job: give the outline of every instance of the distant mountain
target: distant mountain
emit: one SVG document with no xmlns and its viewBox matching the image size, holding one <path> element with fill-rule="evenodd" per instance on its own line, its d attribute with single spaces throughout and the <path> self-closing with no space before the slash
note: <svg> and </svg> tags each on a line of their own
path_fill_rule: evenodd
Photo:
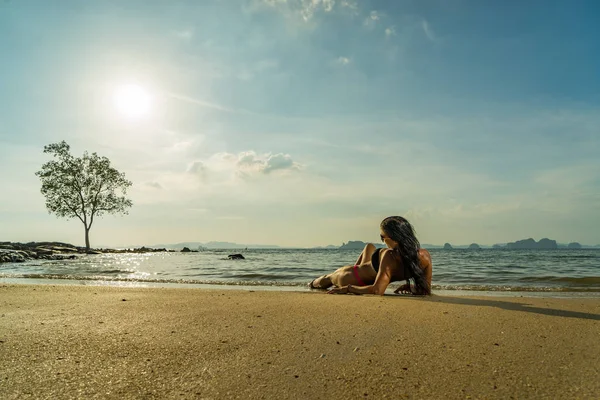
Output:
<svg viewBox="0 0 600 400">
<path fill-rule="evenodd" d="M 558 246 L 555 240 L 547 239 L 549 238 L 544 238 L 537 242 L 534 239 L 530 238 L 529 239 L 521 240 L 514 242 L 507 243 L 506 248 L 509 249 L 557 249 Z"/>
<path fill-rule="evenodd" d="M 358 241 L 350 241 L 346 243 L 344 243 L 338 248 L 341 249 L 345 249 L 343 250 L 349 249 L 356 250 L 360 249 L 361 250 L 365 247 L 367 243 L 366 242 Z M 386 245 L 378 243 L 373 244 L 378 248 L 382 248 Z"/>
<path fill-rule="evenodd" d="M 537 243 L 533 238 L 507 243 L 497 243 L 492 246 L 473 243 L 469 245 L 452 245 L 446 242 L 443 246 L 431 244 L 421 244 L 421 247 L 427 249 L 483 249 L 487 248 L 500 249 L 568 249 L 573 249 L 600 248 L 600 244 L 595 246 L 589 245 L 583 245 L 577 242 L 565 243 L 558 243 L 554 240 L 544 238 Z M 192 250 L 201 249 L 267 249 L 290 248 L 276 245 L 248 244 L 242 244 L 230 242 L 212 241 L 206 243 L 200 242 L 184 242 L 169 244 L 158 244 L 145 247 L 152 248 L 163 248 L 177 250 L 187 247 Z M 314 249 L 341 249 L 362 250 L 367 243 L 362 241 L 349 241 L 344 243 L 340 246 L 333 245 L 310 247 Z M 387 247 L 382 243 L 374 243 L 376 247 L 381 248 Z M 142 247 L 137 245 L 135 246 L 126 246 L 130 248 Z"/>
<path fill-rule="evenodd" d="M 150 246 L 148 247 L 155 248 L 180 249 L 187 247 L 193 250 L 198 249 L 237 249 L 252 248 L 256 249 L 261 248 L 280 248 L 280 246 L 274 245 L 262 245 L 242 244 L 227 242 L 212 241 L 207 243 L 195 242 L 184 242 L 172 244 L 161 244 Z"/>
<path fill-rule="evenodd" d="M 427 249 L 440 249 L 444 247 L 440 245 L 425 244 L 421 244 L 421 247 Z"/>
<path fill-rule="evenodd" d="M 226 242 L 211 241 L 204 244 L 207 249 L 229 249 L 252 248 L 256 249 L 261 248 L 281 248 L 277 245 L 267 245 L 257 244 L 259 245 L 251 244 L 240 244 L 236 243 Z"/>
<path fill-rule="evenodd" d="M 202 246 L 202 243 L 198 242 L 181 242 L 183 243 L 169 244 L 158 244 L 146 247 L 153 248 L 157 248 L 176 249 L 181 249 L 185 247 L 187 247 L 191 249 L 196 249 L 201 246 Z"/>
</svg>

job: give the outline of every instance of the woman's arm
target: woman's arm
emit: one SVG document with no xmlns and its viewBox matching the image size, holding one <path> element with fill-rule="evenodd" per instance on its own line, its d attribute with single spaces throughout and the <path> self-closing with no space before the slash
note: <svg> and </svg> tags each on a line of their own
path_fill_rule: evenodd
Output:
<svg viewBox="0 0 600 400">
<path fill-rule="evenodd" d="M 421 249 L 420 260 L 421 267 L 423 271 L 425 279 L 431 290 L 432 274 L 432 262 L 430 253 L 426 249 Z M 423 293 L 419 290 L 413 291 L 409 282 L 400 286 L 393 292 L 396 294 L 414 294 L 418 295 L 431 294 L 429 293 Z"/>
<path fill-rule="evenodd" d="M 342 287 L 329 289 L 327 293 L 330 294 L 375 294 L 373 290 L 374 290 L 374 285 L 360 286 L 352 285 L 348 285 Z"/>
<path fill-rule="evenodd" d="M 430 253 L 426 250 L 424 252 L 424 256 L 422 262 L 425 278 L 429 286 L 430 291 L 431 293 L 432 275 L 432 262 Z M 422 294 L 424 293 L 420 293 L 418 294 Z"/>
<path fill-rule="evenodd" d="M 392 273 L 391 272 L 395 262 L 392 255 L 389 251 L 385 251 L 382 256 L 379 271 L 375 281 L 372 285 L 361 286 L 349 285 L 332 289 L 327 292 L 329 294 L 346 294 L 350 293 L 355 294 L 370 294 L 383 295 L 391 280 Z"/>
</svg>

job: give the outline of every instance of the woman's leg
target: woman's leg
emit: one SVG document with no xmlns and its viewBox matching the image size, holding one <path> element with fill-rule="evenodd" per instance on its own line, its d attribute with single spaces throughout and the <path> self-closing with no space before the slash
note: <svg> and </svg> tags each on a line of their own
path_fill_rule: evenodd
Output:
<svg viewBox="0 0 600 400">
<path fill-rule="evenodd" d="M 345 266 L 338 269 L 332 273 L 325 275 L 315 279 L 309 284 L 310 288 L 317 289 L 327 289 L 332 286 L 339 286 L 341 282 L 347 280 L 348 275 L 352 274 L 352 270 L 353 266 Z"/>
<path fill-rule="evenodd" d="M 375 245 L 371 243 L 367 243 L 357 260 L 356 265 L 361 265 L 366 262 L 370 262 L 372 256 L 376 249 Z"/>
<path fill-rule="evenodd" d="M 320 289 L 326 289 L 334 285 L 338 286 L 344 282 L 348 274 L 351 270 L 352 266 L 348 267 L 342 267 L 330 274 L 324 275 L 312 281 L 309 285 L 311 288 Z M 360 265 L 365 262 L 370 261 L 373 254 L 376 248 L 372 243 L 368 243 L 363 250 L 357 260 L 356 265 Z"/>
<path fill-rule="evenodd" d="M 309 287 L 312 289 L 326 289 L 332 286 L 333 284 L 331 277 L 331 276 L 335 274 L 335 272 L 331 274 L 324 275 L 315 279 L 311 282 L 310 281 Z"/>
</svg>

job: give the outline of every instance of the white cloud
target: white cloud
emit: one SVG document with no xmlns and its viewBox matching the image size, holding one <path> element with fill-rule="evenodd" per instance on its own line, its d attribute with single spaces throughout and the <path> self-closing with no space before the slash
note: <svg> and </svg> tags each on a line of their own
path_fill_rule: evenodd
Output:
<svg viewBox="0 0 600 400">
<path fill-rule="evenodd" d="M 275 171 L 289 171 L 301 169 L 301 166 L 293 161 L 290 155 L 281 153 L 275 154 L 267 154 L 260 156 L 252 151 L 247 151 L 239 154 L 235 165 L 237 173 L 246 176 L 253 174 L 269 174 Z"/>
<path fill-rule="evenodd" d="M 331 13 L 337 10 L 348 10 L 357 16 L 358 12 L 357 2 L 353 0 L 343 0 L 339 2 L 335 0 L 258 0 L 255 6 L 263 5 L 277 9 L 287 16 L 291 16 L 302 19 L 305 22 L 310 22 L 318 13 Z"/>
<path fill-rule="evenodd" d="M 426 20 L 422 20 L 421 26 L 426 36 L 430 41 L 434 42 L 436 41 L 436 37 L 435 33 L 430 25 Z"/>
<path fill-rule="evenodd" d="M 235 165 L 239 171 L 248 172 L 259 172 L 264 169 L 265 161 L 258 158 L 254 152 L 250 151 L 248 152 L 243 152 L 239 154 Z"/>
<path fill-rule="evenodd" d="M 335 4 L 335 0 L 321 0 L 322 5 L 323 3 L 323 8 L 325 12 L 329 12 L 332 11 Z M 315 3 L 315 0 L 312 0 L 312 3 Z"/>
<path fill-rule="evenodd" d="M 359 14 L 358 5 L 356 1 L 352 0 L 343 0 L 340 2 L 340 6 L 349 10 L 355 15 L 357 15 Z"/>
<path fill-rule="evenodd" d="M 350 59 L 346 57 L 341 56 L 336 59 L 336 61 L 337 63 L 343 65 L 348 65 L 351 61 Z"/>
<path fill-rule="evenodd" d="M 395 27 L 392 26 L 385 29 L 385 33 L 386 37 L 388 37 L 395 36 L 396 34 Z"/>
<path fill-rule="evenodd" d="M 292 159 L 290 155 L 286 154 L 279 153 L 279 154 L 272 155 L 267 159 L 265 164 L 264 173 L 269 173 L 273 171 L 280 170 L 296 170 L 300 169 L 299 164 L 295 163 Z"/>
<path fill-rule="evenodd" d="M 188 167 L 187 172 L 191 174 L 196 175 L 204 182 L 207 178 L 208 171 L 206 166 L 205 165 L 202 161 L 195 161 Z"/>
<path fill-rule="evenodd" d="M 262 0 L 263 3 L 269 6 L 275 7 L 276 6 L 287 3 L 287 0 Z"/>
<path fill-rule="evenodd" d="M 224 184 L 232 183 L 238 178 L 244 179 L 272 174 L 273 172 L 283 173 L 293 171 L 298 171 L 303 169 L 302 165 L 294 161 L 290 155 L 281 153 L 275 154 L 268 153 L 264 154 L 258 154 L 253 151 L 245 151 L 237 154 L 222 152 L 214 154 L 203 161 L 197 160 L 191 163 L 187 169 L 187 173 L 198 176 L 203 183 Z"/>
<path fill-rule="evenodd" d="M 335 4 L 335 0 L 301 0 L 301 4 L 300 13 L 304 21 L 308 22 L 308 21 L 312 19 L 317 12 L 322 11 L 326 13 L 331 12 Z"/>
<path fill-rule="evenodd" d="M 374 27 L 381 18 L 382 14 L 379 12 L 375 10 L 374 10 L 370 12 L 370 14 L 365 18 L 364 23 L 364 25 L 368 27 Z"/>
</svg>

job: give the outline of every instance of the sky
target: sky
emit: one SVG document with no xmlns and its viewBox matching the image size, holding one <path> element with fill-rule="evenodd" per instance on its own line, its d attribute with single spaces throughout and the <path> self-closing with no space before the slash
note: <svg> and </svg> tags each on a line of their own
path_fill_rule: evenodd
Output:
<svg viewBox="0 0 600 400">
<path fill-rule="evenodd" d="M 600 244 L 600 27 L 600 4 L 596 1 L 370 0 L 178 0 L 168 1 L 3 0 L 0 9 L 0 241 L 60 241 L 84 245 L 83 225 L 77 220 L 60 219 L 47 213 L 36 171 L 51 158 L 42 152 L 45 145 L 65 140 L 77 157 L 88 151 L 104 156 L 134 184 L 127 194 L 134 204 L 126 216 L 105 216 L 95 222 L 90 234 L 92 247 L 146 245 L 162 243 L 223 241 L 301 247 L 339 245 L 350 240 L 379 241 L 379 221 L 390 215 L 403 215 L 413 224 L 421 243 L 488 244 L 548 237 L 562 243 Z"/>
</svg>

